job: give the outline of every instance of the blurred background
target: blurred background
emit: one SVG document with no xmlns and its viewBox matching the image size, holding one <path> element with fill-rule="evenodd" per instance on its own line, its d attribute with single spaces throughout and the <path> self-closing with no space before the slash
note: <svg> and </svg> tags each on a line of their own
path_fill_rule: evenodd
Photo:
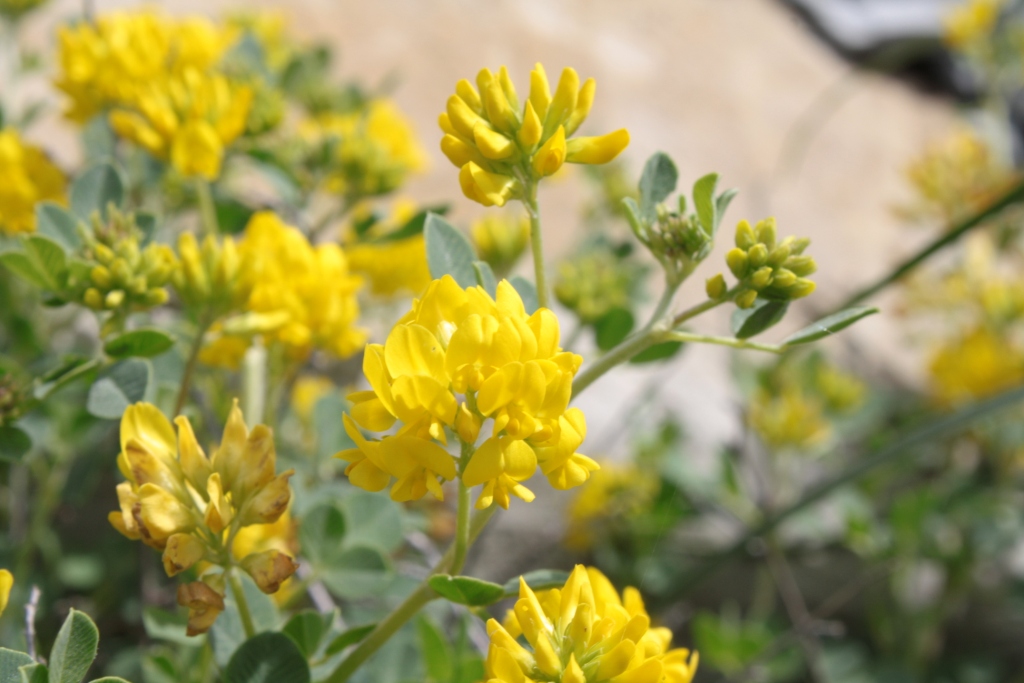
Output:
<svg viewBox="0 0 1024 683">
<path fill-rule="evenodd" d="M 687 348 L 665 361 L 628 367 L 603 378 L 579 402 L 591 427 L 582 451 L 607 465 L 587 489 L 560 493 L 538 485 L 538 503 L 511 506 L 473 550 L 468 573 L 499 581 L 536 567 L 566 568 L 579 561 L 596 564 L 619 584 L 639 585 L 654 616 L 702 654 L 698 681 L 1000 683 L 1024 680 L 1024 526 L 1021 411 L 986 415 L 978 428 L 952 430 L 941 440 L 900 441 L 921 424 L 941 424 L 965 405 L 1016 387 L 1024 377 L 1021 344 L 1020 216 L 1011 207 L 928 261 L 928 268 L 869 299 L 882 310 L 809 355 L 763 358 L 711 346 Z M 770 333 L 779 339 L 819 318 L 988 205 L 1016 180 L 1024 34 L 1016 3 L 941 0 L 461 0 L 352 2 L 320 0 L 182 0 L 145 4 L 173 15 L 274 12 L 296 43 L 331 47 L 330 77 L 391 98 L 409 121 L 428 159 L 393 196 L 423 207 L 451 202 L 450 221 L 468 227 L 486 211 L 458 195 L 457 172 L 440 153 L 437 119 L 457 80 L 503 65 L 520 82 L 537 61 L 554 73 L 564 65 L 598 81 L 597 103 L 583 133 L 627 127 L 633 141 L 612 169 L 596 174 L 568 170 L 541 190 L 549 257 L 564 281 L 558 312 L 566 330 L 579 321 L 575 350 L 588 358 L 600 351 L 600 312 L 588 318 L 570 284 L 592 275 L 595 234 L 628 235 L 615 201 L 634 189 L 645 160 L 659 150 L 676 160 L 683 189 L 711 170 L 720 173 L 719 186 L 739 189 L 726 223 L 775 216 L 781 233 L 811 237 L 819 288 Z M 45 112 L 24 134 L 68 168 L 85 155 L 49 81 L 57 26 L 82 15 L 81 2 L 54 0 L 21 20 L 19 50 L 43 60 L 38 74 L 0 86 L 9 109 L 44 103 Z M 635 264 L 605 263 L 639 321 L 658 292 L 650 263 L 637 256 Z M 767 535 L 747 532 L 879 452 L 892 460 L 799 509 Z M 87 564 L 65 570 L 67 601 L 98 589 Z M 702 332 L 727 334 L 729 313 L 716 311 L 702 321 Z M 271 191 L 256 183 L 245 191 L 252 209 L 271 202 Z M 74 502 L 57 511 L 62 536 L 76 529 Z M 90 13 L 140 7 L 140 3 L 91 0 Z M 693 278 L 700 282 L 721 270 L 721 248 Z M 680 309 L 705 299 L 702 287 L 689 287 L 676 303 Z M 413 680 L 397 669 L 372 680 Z M 530 274 L 527 258 L 512 271 Z M 595 285 L 598 309 L 607 293 Z"/>
</svg>

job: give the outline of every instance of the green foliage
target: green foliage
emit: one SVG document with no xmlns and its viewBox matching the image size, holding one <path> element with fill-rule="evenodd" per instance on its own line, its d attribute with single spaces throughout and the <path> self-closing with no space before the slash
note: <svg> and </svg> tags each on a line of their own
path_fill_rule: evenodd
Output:
<svg viewBox="0 0 1024 683">
<path fill-rule="evenodd" d="M 761 333 L 778 323 L 784 316 L 789 306 L 788 302 L 759 299 L 750 309 L 737 308 L 733 313 L 731 319 L 732 332 L 737 339 L 748 339 Z"/>
<path fill-rule="evenodd" d="M 469 287 L 478 284 L 473 264 L 476 258 L 472 245 L 462 233 L 439 215 L 431 213 L 425 218 L 424 231 L 428 261 L 431 276 L 436 279 L 450 274 L 461 287 Z"/>
<path fill-rule="evenodd" d="M 159 330 L 149 329 L 140 329 L 124 333 L 107 341 L 104 347 L 104 351 L 108 356 L 118 359 L 133 357 L 141 357 L 148 358 L 157 356 L 171 349 L 174 345 L 174 339 Z"/>
<path fill-rule="evenodd" d="M 48 683 L 80 683 L 84 678 L 96 656 L 99 640 L 99 632 L 96 626 L 85 613 L 72 609 L 60 630 L 55 641 L 48 660 Z"/>
<path fill-rule="evenodd" d="M 124 199 L 125 183 L 122 172 L 111 163 L 101 162 L 85 170 L 72 184 L 70 191 L 70 205 L 74 214 L 81 220 L 89 220 L 94 212 L 98 212 L 102 218 L 106 218 L 109 204 L 120 207 Z"/>
<path fill-rule="evenodd" d="M 444 574 L 438 574 L 429 578 L 428 583 L 435 592 L 453 603 L 471 606 L 485 606 L 493 603 L 505 597 L 505 591 L 501 585 L 466 576 L 452 576 Z"/>
<path fill-rule="evenodd" d="M 32 449 L 32 441 L 29 435 L 23 430 L 15 426 L 8 425 L 0 426 L 0 460 L 4 460 L 12 462 L 17 462 L 27 453 Z"/>
<path fill-rule="evenodd" d="M 226 667 L 224 677 L 225 683 L 309 683 L 311 677 L 308 665 L 304 656 L 292 639 L 282 633 L 263 633 L 253 637 L 239 647 Z"/>
<path fill-rule="evenodd" d="M 152 366 L 145 361 L 129 359 L 117 363 L 102 372 L 89 391 L 86 407 L 90 414 L 100 418 L 112 420 L 119 419 L 129 405 L 142 400 L 146 395 L 152 376 Z"/>
<path fill-rule="evenodd" d="M 783 340 L 782 344 L 791 346 L 808 343 L 822 339 L 846 328 L 864 318 L 878 313 L 880 309 L 872 307 L 854 307 L 829 315 L 790 335 Z"/>
<path fill-rule="evenodd" d="M 675 191 L 678 180 L 678 172 L 674 163 L 668 155 L 658 152 L 648 159 L 644 167 L 639 184 L 640 194 L 640 213 L 647 222 L 653 221 L 656 216 L 655 210 L 657 205 L 664 201 Z"/>
</svg>

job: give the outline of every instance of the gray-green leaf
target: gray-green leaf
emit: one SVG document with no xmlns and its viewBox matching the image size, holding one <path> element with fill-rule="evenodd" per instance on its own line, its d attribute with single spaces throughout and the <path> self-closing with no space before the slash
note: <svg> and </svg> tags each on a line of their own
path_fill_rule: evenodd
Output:
<svg viewBox="0 0 1024 683">
<path fill-rule="evenodd" d="M 505 597 L 505 590 L 503 586 L 472 577 L 464 576 L 452 576 L 445 574 L 437 574 L 428 579 L 429 586 L 438 594 L 454 603 L 472 606 L 484 606 L 489 605 Z"/>
<path fill-rule="evenodd" d="M 491 297 L 496 297 L 497 281 L 492 269 L 488 263 L 484 261 L 477 260 L 473 262 L 473 266 L 477 284 L 485 289 Z"/>
<path fill-rule="evenodd" d="M 369 624 L 352 628 L 342 633 L 334 639 L 326 649 L 325 654 L 331 656 L 340 652 L 346 648 L 361 641 L 375 629 L 376 624 Z"/>
<path fill-rule="evenodd" d="M 439 215 L 432 213 L 427 215 L 424 227 L 425 242 L 429 268 L 432 277 L 436 279 L 450 274 L 462 288 L 470 287 L 476 285 L 476 277 L 473 265 L 475 255 L 469 240 L 459 231 Z"/>
<path fill-rule="evenodd" d="M 50 654 L 48 677 L 49 683 L 80 683 L 84 678 L 96 656 L 99 639 L 98 629 L 88 615 L 72 608 L 67 618 L 59 631 Z"/>
<path fill-rule="evenodd" d="M 98 211 L 102 217 L 106 217 L 108 204 L 112 203 L 120 208 L 124 195 L 124 182 L 120 172 L 115 166 L 108 162 L 100 162 L 85 170 L 72 184 L 70 192 L 70 205 L 75 215 L 84 220 L 88 220 L 94 211 Z"/>
<path fill-rule="evenodd" d="M 225 683 L 309 683 L 311 677 L 308 663 L 296 644 L 284 634 L 272 632 L 257 634 L 240 646 L 232 657 L 224 673 Z"/>
<path fill-rule="evenodd" d="M 718 174 L 711 173 L 697 180 L 693 187 L 693 199 L 696 213 L 705 233 L 710 236 L 714 235 L 718 221 L 717 207 L 714 195 L 718 179 Z"/>
<path fill-rule="evenodd" d="M 282 629 L 283 633 L 292 639 L 306 658 L 311 657 L 315 653 L 326 630 L 323 615 L 313 610 L 305 610 L 293 616 Z"/>
<path fill-rule="evenodd" d="M 145 357 L 153 357 L 161 354 L 173 347 L 174 341 L 170 336 L 163 332 L 153 329 L 140 329 L 125 333 L 107 342 L 104 347 L 105 353 L 112 358 Z"/>
<path fill-rule="evenodd" d="M 778 323 L 786 313 L 789 303 L 762 299 L 758 299 L 752 308 L 746 309 L 737 308 L 733 313 L 731 319 L 731 326 L 736 339 L 746 339 L 757 335 Z"/>
<path fill-rule="evenodd" d="M 76 251 L 81 245 L 81 239 L 77 231 L 78 220 L 68 211 L 56 203 L 47 201 L 37 204 L 35 210 L 38 234 L 51 238 L 62 246 L 68 251 Z"/>
<path fill-rule="evenodd" d="M 0 426 L 0 460 L 4 460 L 12 462 L 20 461 L 23 456 L 31 450 L 32 442 L 28 434 L 21 429 L 12 425 Z"/>
<path fill-rule="evenodd" d="M 789 346 L 813 342 L 833 334 L 868 316 L 878 313 L 880 309 L 873 307 L 853 307 L 825 317 L 790 335 L 783 340 L 782 345 Z"/>
<path fill-rule="evenodd" d="M 4 683 L 19 681 L 22 679 L 18 669 L 24 666 L 29 666 L 35 663 L 33 659 L 26 653 L 21 652 L 4 648 L 0 648 L 0 680 Z"/>
<path fill-rule="evenodd" d="M 90 414 L 105 419 L 119 419 L 128 406 L 143 399 L 151 377 L 151 367 L 145 360 L 129 359 L 116 364 L 104 372 L 89 390 L 86 408 Z"/>
<path fill-rule="evenodd" d="M 509 280 L 510 283 L 520 296 L 523 302 L 525 310 L 528 315 L 532 315 L 539 307 L 539 301 L 535 285 L 524 277 L 516 275 Z"/>
<path fill-rule="evenodd" d="M 599 349 L 603 351 L 607 351 L 619 344 L 629 335 L 635 324 L 634 314 L 627 309 L 618 307 L 610 310 L 594 324 L 596 342 Z"/>
<path fill-rule="evenodd" d="M 672 159 L 663 152 L 657 152 L 649 158 L 644 167 L 639 185 L 641 214 L 646 221 L 650 222 L 654 220 L 657 205 L 665 200 L 676 188 L 678 180 L 678 171 Z"/>
<path fill-rule="evenodd" d="M 48 683 L 49 675 L 47 667 L 45 665 L 37 663 L 32 663 L 20 667 L 19 670 L 21 679 L 21 683 Z M 0 680 L 6 680 L 1 678 Z"/>
</svg>

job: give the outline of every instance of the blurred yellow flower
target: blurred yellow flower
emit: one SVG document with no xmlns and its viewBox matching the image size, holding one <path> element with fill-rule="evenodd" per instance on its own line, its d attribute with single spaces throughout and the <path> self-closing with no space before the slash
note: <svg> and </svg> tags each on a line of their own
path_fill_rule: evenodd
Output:
<svg viewBox="0 0 1024 683">
<path fill-rule="evenodd" d="M 6 608 L 8 603 L 10 594 L 14 581 L 12 573 L 6 569 L 0 569 L 0 615 L 2 615 Z"/>
<path fill-rule="evenodd" d="M 620 464 L 606 461 L 598 471 L 594 472 L 587 486 L 582 488 L 573 500 L 568 511 L 567 545 L 575 549 L 584 550 L 591 547 L 602 524 L 628 518 L 649 508 L 658 493 L 660 483 L 656 475 L 633 464 Z"/>
<path fill-rule="evenodd" d="M 749 424 L 769 447 L 780 449 L 784 448 L 803 449 L 816 445 L 826 439 L 830 433 L 830 427 L 824 416 L 822 403 L 810 396 L 799 386 L 787 384 L 779 392 L 758 391 L 751 403 L 748 416 Z"/>
<path fill-rule="evenodd" d="M 184 176 L 214 180 L 219 176 L 226 148 L 244 132 L 252 101 L 252 90 L 247 86 L 232 83 L 222 75 L 203 73 L 195 69 L 188 69 L 179 75 L 157 78 L 137 87 L 134 98 L 129 103 L 121 104 L 110 113 L 110 123 L 117 134 L 147 150 L 155 157 L 169 162 Z"/>
<path fill-rule="evenodd" d="M 303 375 L 296 380 L 292 389 L 291 402 L 292 411 L 296 414 L 303 423 L 308 424 L 312 423 L 313 413 L 315 408 L 320 399 L 332 392 L 335 388 L 335 384 L 325 377 L 312 375 Z"/>
<path fill-rule="evenodd" d="M 489 264 L 498 277 L 506 276 L 515 265 L 528 246 L 530 237 L 530 227 L 529 218 L 525 215 L 516 216 L 488 213 L 472 224 L 471 235 L 480 258 Z"/>
<path fill-rule="evenodd" d="M 84 21 L 60 27 L 58 36 L 60 72 L 54 84 L 70 98 L 66 116 L 81 124 L 111 106 L 133 103 L 141 90 L 190 70 L 204 72 L 214 66 L 237 37 L 237 29 L 219 27 L 204 17 L 171 18 L 151 9 L 137 11 L 118 11 L 100 14 L 94 21 Z"/>
<path fill-rule="evenodd" d="M 629 144 L 629 134 L 624 128 L 598 137 L 571 137 L 589 114 L 597 85 L 592 77 L 581 85 L 576 71 L 570 68 L 563 70 L 556 89 L 552 95 L 544 67 L 538 63 L 531 73 L 529 96 L 521 107 L 507 69 L 502 66 L 497 74 L 483 68 L 477 76 L 476 87 L 465 79 L 459 81 L 438 122 L 445 135 L 441 141 L 441 150 L 460 171 L 459 182 L 466 197 L 485 206 L 503 206 L 510 198 L 522 198 L 524 185 L 554 174 L 566 163 L 603 164 L 612 160 Z"/>
<path fill-rule="evenodd" d="M 1020 385 L 1024 378 L 1024 351 L 1004 336 L 982 326 L 946 343 L 935 352 L 929 366 L 935 396 L 942 403 L 955 405 L 967 401 L 979 399 Z"/>
<path fill-rule="evenodd" d="M 127 480 L 116 487 L 121 510 L 109 514 L 110 523 L 128 538 L 140 541 L 163 552 L 163 565 L 168 576 L 174 576 L 203 561 L 229 570 L 234 564 L 232 545 L 240 528 L 274 523 L 285 513 L 292 495 L 288 482 L 293 470 L 276 475 L 276 458 L 272 431 L 262 424 L 248 431 L 236 401 L 225 427 L 222 442 L 209 459 L 197 442 L 187 417 L 176 417 L 177 439 L 169 420 L 153 404 L 137 403 L 126 409 L 120 425 L 121 450 L 116 463 Z M 207 630 L 224 604 L 210 594 L 223 595 L 223 576 L 217 575 L 179 588 L 179 603 L 190 608 L 189 633 L 194 634 Z M 248 554 L 238 562 L 264 592 L 273 593 L 298 567 L 288 555 L 274 548 Z"/>
<path fill-rule="evenodd" d="M 398 480 L 390 492 L 395 500 L 414 500 L 429 492 L 439 499 L 443 498 L 438 478 L 448 481 L 459 475 L 466 486 L 483 486 L 476 507 L 485 508 L 496 502 L 507 509 L 512 494 L 530 502 L 535 495 L 521 483 L 540 468 L 554 488 L 565 489 L 581 485 L 598 466 L 593 460 L 576 452 L 586 434 L 583 412 L 568 408 L 572 380 L 582 361 L 576 354 L 560 351 L 558 318 L 546 308 L 527 316 L 520 296 L 506 280 L 500 282 L 494 299 L 481 287 L 462 288 L 449 276 L 432 282 L 423 296 L 390 332 L 384 345 L 370 343 L 364 351 L 363 369 L 372 390 L 351 394 L 351 419 L 345 415 L 346 429 L 358 446 L 337 455 L 350 463 L 345 472 L 354 484 L 371 491 L 382 490 L 394 477 Z M 457 471 L 454 458 L 441 446 L 446 444 L 446 428 L 456 433 L 468 458 Z M 403 423 L 396 433 L 379 441 L 364 439 L 356 425 L 378 432 L 387 430 L 397 421 Z M 490 437 L 473 450 L 486 419 L 494 420 Z"/>
<path fill-rule="evenodd" d="M 171 275 L 171 281 L 184 306 L 202 316 L 206 316 L 214 319 L 241 308 L 249 298 L 253 285 L 247 262 L 241 259 L 235 240 L 229 236 L 222 237 L 219 242 L 213 235 L 207 235 L 200 246 L 192 232 L 181 233 L 178 242 L 178 257 L 175 268 Z"/>
<path fill-rule="evenodd" d="M 399 187 L 410 173 L 425 170 L 427 163 L 427 156 L 418 141 L 411 123 L 392 101 L 385 99 L 376 99 L 367 104 L 365 108 L 346 114 L 327 113 L 305 122 L 299 130 L 310 142 L 332 141 L 335 146 L 326 188 L 331 193 L 363 197 L 385 194 Z"/>
<path fill-rule="evenodd" d="M 369 280 L 371 294 L 389 298 L 399 294 L 421 295 L 431 281 L 424 237 L 422 233 L 407 238 L 391 239 L 395 232 L 416 215 L 418 206 L 410 200 L 399 199 L 395 203 L 389 217 L 374 224 L 368 232 L 345 244 L 345 248 L 351 269 Z M 357 211 L 355 221 L 363 217 Z"/>
<path fill-rule="evenodd" d="M 995 27 L 1005 0 L 968 0 L 954 7 L 946 17 L 944 23 L 946 42 L 954 48 L 963 49 L 981 39 L 987 38 Z"/>
<path fill-rule="evenodd" d="M 577 565 L 562 588 L 535 593 L 521 577 L 519 597 L 503 626 L 493 619 L 486 622 L 490 643 L 485 663 L 486 678 L 493 683 L 525 683 L 529 681 L 560 681 L 564 683 L 691 683 L 699 662 L 698 655 L 684 648 L 671 649 L 672 632 L 666 628 L 652 627 L 638 589 L 627 587 L 621 597 L 607 578 L 598 570 Z M 518 640 L 521 635 L 530 648 L 524 647 Z"/>
<path fill-rule="evenodd" d="M 42 201 L 65 202 L 66 179 L 61 171 L 52 163 L 41 149 L 24 141 L 16 129 L 2 129 L 0 133 L 0 192 L 0 233 L 11 234 L 31 232 L 35 230 L 35 204 Z"/>
</svg>

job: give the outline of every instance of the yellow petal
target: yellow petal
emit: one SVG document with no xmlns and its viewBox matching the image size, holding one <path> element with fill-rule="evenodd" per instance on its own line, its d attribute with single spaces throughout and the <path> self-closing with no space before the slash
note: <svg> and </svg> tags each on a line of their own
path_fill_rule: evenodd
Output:
<svg viewBox="0 0 1024 683">
<path fill-rule="evenodd" d="M 294 474 L 294 470 L 288 470 L 273 479 L 254 495 L 245 505 L 241 521 L 242 526 L 253 524 L 268 524 L 277 521 L 287 509 L 291 498 L 291 491 L 287 480 Z"/>
<path fill-rule="evenodd" d="M 141 536 L 162 546 L 166 539 L 176 533 L 190 531 L 195 525 L 195 520 L 189 508 L 182 504 L 180 500 L 165 490 L 149 482 L 138 489 L 139 506 L 136 520 L 139 524 Z"/>
<path fill-rule="evenodd" d="M 169 537 L 162 558 L 164 568 L 167 576 L 172 577 L 196 564 L 203 557 L 205 550 L 204 544 L 192 534 L 178 533 Z"/>
<path fill-rule="evenodd" d="M 122 451 L 126 446 L 128 441 L 134 439 L 147 451 L 165 462 L 169 462 L 175 460 L 176 446 L 176 439 L 170 422 L 155 405 L 147 403 L 137 403 L 128 407 L 122 417 L 120 428 L 120 438 Z"/>
<path fill-rule="evenodd" d="M 551 101 L 551 97 L 549 83 L 543 66 L 538 62 L 530 73 L 530 88 L 529 101 L 536 113 L 542 121 L 546 118 Z"/>
<path fill-rule="evenodd" d="M 571 136 L 579 127 L 586 118 L 589 113 L 593 103 L 596 89 L 596 81 L 592 78 L 587 78 L 579 92 L 576 105 L 565 124 L 566 134 Z"/>
<path fill-rule="evenodd" d="M 251 576 L 261 591 L 267 594 L 276 593 L 280 588 L 282 583 L 292 576 L 298 568 L 298 564 L 289 556 L 277 550 L 273 549 L 258 553 L 253 553 L 245 557 L 240 563 L 241 567 Z"/>
<path fill-rule="evenodd" d="M 570 67 L 566 67 L 561 74 L 558 85 L 551 101 L 545 121 L 545 129 L 551 131 L 556 126 L 561 126 L 576 108 L 579 87 L 579 77 L 576 71 Z"/>
<path fill-rule="evenodd" d="M 0 569 L 0 616 L 4 611 L 8 603 L 10 594 L 14 581 L 12 573 L 8 570 L 4 569 Z"/>
<path fill-rule="evenodd" d="M 552 175 L 560 169 L 566 159 L 566 140 L 564 127 L 559 126 L 553 135 L 535 153 L 531 162 L 534 172 L 541 177 L 546 177 Z"/>
<path fill-rule="evenodd" d="M 621 642 L 611 650 L 600 657 L 600 664 L 597 673 L 596 679 L 604 681 L 619 675 L 627 669 L 634 656 L 636 649 L 636 644 L 627 640 Z"/>
<path fill-rule="evenodd" d="M 566 160 L 571 163 L 590 164 L 603 164 L 612 161 L 627 147 L 630 141 L 630 137 L 627 129 L 620 129 L 606 135 L 593 137 L 578 137 L 570 139 L 567 143 L 567 153 Z"/>
<path fill-rule="evenodd" d="M 500 160 L 505 159 L 511 156 L 515 150 L 513 142 L 500 133 L 489 128 L 483 125 L 478 125 L 474 132 L 474 138 L 476 145 L 480 152 L 485 158 L 493 160 Z"/>
<path fill-rule="evenodd" d="M 388 412 L 383 403 L 374 392 L 370 391 L 363 392 L 356 392 L 347 396 L 348 400 L 353 403 L 350 413 L 353 419 L 361 426 L 371 431 L 387 431 L 395 422 L 395 416 Z"/>
<path fill-rule="evenodd" d="M 197 441 L 189 420 L 183 416 L 179 416 L 174 419 L 178 429 L 178 442 L 179 460 L 182 471 L 196 489 L 202 488 L 204 483 L 209 477 L 212 471 L 212 466 Z"/>
<path fill-rule="evenodd" d="M 469 81 L 464 78 L 457 82 L 455 90 L 457 95 L 475 112 L 482 115 L 484 110 L 480 95 Z"/>
<path fill-rule="evenodd" d="M 457 95 L 452 95 L 447 102 L 447 111 L 449 122 L 459 135 L 467 139 L 474 139 L 474 129 L 479 125 L 489 126 L 490 124 L 472 109 L 462 98 Z"/>
<path fill-rule="evenodd" d="M 541 121 L 533 105 L 532 101 L 528 101 L 526 105 L 526 109 L 524 113 L 523 122 L 517 134 L 520 143 L 524 149 L 529 150 L 538 144 L 542 136 L 543 126 Z"/>
</svg>

